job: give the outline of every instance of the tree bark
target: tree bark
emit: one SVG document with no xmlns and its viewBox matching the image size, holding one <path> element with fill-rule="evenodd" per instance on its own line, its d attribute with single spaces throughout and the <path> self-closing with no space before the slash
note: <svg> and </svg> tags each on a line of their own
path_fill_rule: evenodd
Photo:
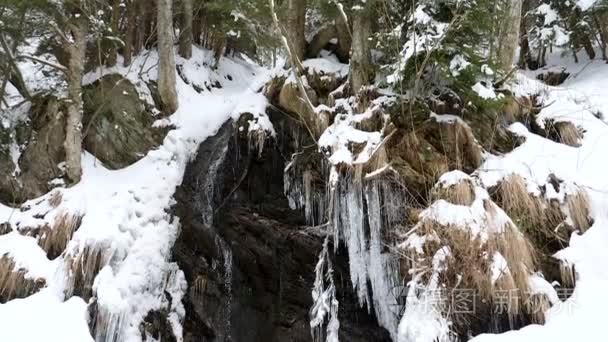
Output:
<svg viewBox="0 0 608 342">
<path fill-rule="evenodd" d="M 352 40 L 350 30 L 347 22 L 344 17 L 343 13 L 338 13 L 338 14 L 335 20 L 336 31 L 338 40 L 338 44 L 336 53 L 339 60 L 343 63 L 348 63 L 350 56 L 350 52 Z"/>
<path fill-rule="evenodd" d="M 193 7 L 192 0 L 182 0 L 182 12 L 181 29 L 179 39 L 179 53 L 183 58 L 188 59 L 192 57 L 193 33 L 192 29 L 193 21 Z"/>
<path fill-rule="evenodd" d="M 70 25 L 71 41 L 64 42 L 65 48 L 69 55 L 69 60 L 67 69 L 68 96 L 70 101 L 67 105 L 66 130 L 66 135 L 64 145 L 66 156 L 66 172 L 69 179 L 73 184 L 80 181 L 82 174 L 81 162 L 82 146 L 82 118 L 83 112 L 82 89 L 82 82 L 84 70 L 86 47 L 87 24 L 85 19 L 81 17 L 76 19 Z"/>
<path fill-rule="evenodd" d="M 178 107 L 178 102 L 176 88 L 176 70 L 173 44 L 172 7 L 172 0 L 157 0 L 157 26 L 158 48 L 159 57 L 158 78 L 158 89 L 162 104 L 162 109 L 165 114 L 170 114 L 176 111 Z"/>
<path fill-rule="evenodd" d="M 110 29 L 111 27 L 111 38 L 108 43 L 109 47 L 107 53 L 106 65 L 109 67 L 115 66 L 117 62 L 117 53 L 118 55 L 117 43 L 114 39 L 119 37 L 119 31 L 120 9 L 120 0 L 112 0 L 111 7 L 112 7 Z"/>
<path fill-rule="evenodd" d="M 291 46 L 292 53 L 294 53 L 294 57 L 301 61 L 303 60 L 306 51 L 305 28 L 306 4 L 306 0 L 288 0 L 286 27 L 286 32 L 288 41 Z"/>
<path fill-rule="evenodd" d="M 128 0 L 127 6 L 126 23 L 126 29 L 125 44 L 123 52 L 123 62 L 124 66 L 129 66 L 132 61 L 132 57 L 134 53 L 135 40 L 137 23 L 136 22 L 136 0 Z"/>
<path fill-rule="evenodd" d="M 599 34 L 599 40 L 603 59 L 608 61 L 608 17 L 606 14 L 602 15 L 597 14 L 593 14 L 593 18 Z"/>
<path fill-rule="evenodd" d="M 138 54 L 143 50 L 146 38 L 146 26 L 148 22 L 147 17 L 148 17 L 144 0 L 131 0 L 135 2 L 135 8 L 137 14 L 135 18 L 135 26 L 136 24 L 135 33 L 133 53 L 134 55 Z"/>
<path fill-rule="evenodd" d="M 512 69 L 513 65 L 517 59 L 517 54 L 519 46 L 520 32 L 520 27 L 522 16 L 522 0 L 509 0 L 505 11 L 505 15 L 499 37 L 499 43 L 496 55 L 496 62 L 500 69 L 506 72 Z"/>
<path fill-rule="evenodd" d="M 369 39 L 372 33 L 372 18 L 373 0 L 364 1 L 360 0 L 360 4 L 357 8 L 353 8 L 352 19 L 352 40 L 351 49 L 350 72 L 349 72 L 351 92 L 354 94 L 358 93 L 362 87 L 367 85 L 374 80 L 375 74 L 371 58 L 371 48 Z"/>
</svg>

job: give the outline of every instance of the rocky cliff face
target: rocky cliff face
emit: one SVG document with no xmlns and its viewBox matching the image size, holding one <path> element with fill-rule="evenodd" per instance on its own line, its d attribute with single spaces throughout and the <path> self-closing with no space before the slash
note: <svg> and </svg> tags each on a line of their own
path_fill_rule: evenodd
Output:
<svg viewBox="0 0 608 342">
<path fill-rule="evenodd" d="M 185 300 L 186 314 L 184 337 L 186 341 L 311 341 L 309 310 L 312 304 L 311 291 L 314 280 L 314 270 L 324 238 L 306 229 L 302 212 L 291 210 L 283 193 L 283 172 L 286 161 L 292 153 L 290 146 L 293 136 L 279 136 L 266 146 L 263 153 L 253 150 L 247 140 L 239 136 L 238 123 L 227 122 L 214 137 L 208 139 L 200 146 L 197 157 L 188 167 L 182 185 L 176 193 L 175 213 L 181 219 L 181 233 L 174 247 L 174 257 L 185 274 L 190 286 Z M 388 332 L 377 325 L 375 317 L 366 310 L 360 308 L 350 281 L 346 253 L 338 253 L 338 259 L 334 260 L 336 284 L 340 303 L 340 338 L 345 341 L 391 341 Z M 291 124 L 286 120 L 274 120 L 275 127 Z M 281 129 L 280 132 L 297 132 L 299 129 Z"/>
</svg>

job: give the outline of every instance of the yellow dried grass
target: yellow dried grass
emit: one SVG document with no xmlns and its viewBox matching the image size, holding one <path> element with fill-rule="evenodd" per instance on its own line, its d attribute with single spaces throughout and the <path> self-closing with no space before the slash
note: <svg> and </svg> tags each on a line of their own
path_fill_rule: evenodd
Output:
<svg viewBox="0 0 608 342">
<path fill-rule="evenodd" d="M 9 256 L 5 255 L 5 256 L 0 257 L 0 304 L 16 298 L 24 298 L 36 292 L 40 289 L 45 286 L 46 282 L 43 278 L 36 279 L 29 279 L 25 277 L 26 271 L 24 270 L 19 270 L 15 269 L 15 263 Z"/>
<path fill-rule="evenodd" d="M 571 122 L 565 122 L 557 122 L 553 125 L 559 135 L 559 139 L 561 143 L 574 147 L 580 147 L 580 141 L 583 137 L 580 129 Z"/>
<path fill-rule="evenodd" d="M 82 220 L 82 216 L 77 214 L 71 214 L 67 212 L 61 212 L 56 216 L 52 226 L 49 228 L 48 226 L 41 228 L 40 234 L 38 241 L 39 245 L 45 250 L 49 259 L 53 259 L 62 254 L 75 232 L 80 226 Z"/>
<path fill-rule="evenodd" d="M 531 320 L 535 322 L 542 322 L 544 311 L 526 304 L 530 301 L 529 277 L 536 268 L 537 256 L 533 246 L 515 226 L 508 222 L 502 231 L 490 235 L 487 240 L 483 240 L 478 236 L 472 236 L 470 230 L 464 227 L 444 226 L 430 219 L 424 219 L 419 223 L 416 233 L 422 236 L 434 236 L 438 238 L 427 240 L 423 247 L 422 256 L 413 250 L 403 251 L 401 265 L 403 274 L 408 274 L 407 270 L 432 268 L 432 259 L 434 255 L 442 246 L 450 247 L 451 255 L 448 259 L 446 271 L 440 275 L 440 284 L 448 289 L 476 289 L 479 302 L 490 306 L 500 300 L 504 293 L 517 292 L 517 296 L 509 297 L 507 308 L 506 316 L 510 323 Z M 485 319 L 476 317 L 474 313 L 455 312 L 448 304 L 446 313 L 450 313 L 454 331 L 458 333 L 464 333 L 471 320 Z M 491 278 L 494 252 L 500 253 L 507 263 L 509 272 L 504 274 L 494 283 Z"/>
<path fill-rule="evenodd" d="M 91 298 L 93 293 L 92 289 L 94 280 L 99 272 L 109 261 L 105 253 L 105 249 L 100 246 L 88 247 L 84 248 L 80 253 L 74 256 L 68 255 L 65 261 L 68 274 L 69 283 L 66 287 L 66 297 L 70 297 L 74 295 L 80 296 L 86 301 Z"/>
<path fill-rule="evenodd" d="M 593 221 L 590 218 L 590 208 L 589 199 L 587 193 L 582 189 L 573 194 L 568 195 L 566 198 L 566 205 L 568 210 L 569 216 L 571 219 L 575 229 L 578 229 L 582 234 L 589 229 Z"/>
<path fill-rule="evenodd" d="M 431 194 L 431 201 L 433 202 L 439 199 L 445 200 L 453 204 L 466 206 L 470 206 L 474 202 L 475 198 L 474 184 L 468 179 L 463 179 L 457 183 L 446 187 L 438 184 L 432 189 Z"/>
</svg>

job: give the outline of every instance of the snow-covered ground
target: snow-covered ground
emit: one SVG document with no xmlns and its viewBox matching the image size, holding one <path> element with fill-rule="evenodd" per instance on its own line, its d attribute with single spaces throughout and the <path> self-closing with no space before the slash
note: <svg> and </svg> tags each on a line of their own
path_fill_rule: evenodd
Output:
<svg viewBox="0 0 608 342">
<path fill-rule="evenodd" d="M 588 193 L 591 204 L 591 213 L 594 219 L 594 225 L 583 234 L 575 232 L 571 238 L 569 247 L 557 253 L 556 257 L 574 265 L 578 276 L 575 289 L 570 298 L 563 303 L 556 305 L 548 311 L 546 325 L 531 325 L 520 330 L 498 335 L 484 335 L 474 338 L 474 342 L 523 341 L 599 341 L 605 339 L 605 309 L 608 305 L 608 268 L 605 263 L 608 258 L 608 184 L 606 150 L 608 146 L 608 127 L 605 116 L 608 112 L 608 65 L 602 60 L 565 65 L 571 75 L 565 83 L 557 87 L 548 87 L 522 74 L 517 77 L 519 85 L 515 89 L 516 93 L 525 94 L 540 93 L 547 107 L 542 110 L 540 119 L 553 119 L 557 121 L 570 121 L 585 131 L 581 147 L 572 147 L 557 143 L 530 133 L 521 124 L 515 124 L 511 129 L 526 138 L 526 143 L 504 157 L 490 157 L 478 173 L 486 186 L 494 185 L 501 178 L 511 173 L 521 174 L 529 183 L 529 188 L 535 189 L 547 183 L 548 176 L 552 173 L 565 183 L 564 193 L 575 187 L 580 187 Z"/>
<path fill-rule="evenodd" d="M 9 254 L 19 269 L 26 269 L 26 278 L 45 279 L 47 286 L 37 294 L 0 305 L 0 341 L 30 341 L 83 342 L 92 340 L 86 321 L 86 303 L 79 297 L 73 297 L 65 301 L 64 293 L 70 291 L 69 260 L 89 251 L 100 251 L 105 266 L 96 278 L 94 284 L 100 312 L 108 325 L 109 333 L 117 332 L 123 341 L 140 341 L 139 324 L 147 312 L 168 305 L 163 292 L 168 291 L 173 297 L 170 320 L 175 331 L 180 332 L 179 318 L 185 314 L 180 300 L 186 289 L 185 279 L 176 264 L 169 262 L 171 248 L 178 232 L 178 221 L 166 212 L 174 202 L 173 193 L 180 183 L 188 161 L 194 156 L 200 142 L 214 134 L 225 121 L 246 112 L 253 114 L 259 127 L 272 132 L 270 121 L 265 116 L 266 98 L 259 92 L 269 72 L 243 60 L 224 58 L 216 71 L 206 66 L 213 64 L 213 54 L 207 51 L 195 49 L 191 60 L 177 60 L 190 82 L 202 84 L 219 82 L 222 87 L 198 92 L 178 76 L 179 110 L 167 119 L 160 120 L 155 124 L 176 126 L 168 134 L 161 146 L 131 166 L 115 171 L 109 170 L 87 152 L 83 159 L 83 177 L 80 183 L 68 189 L 61 189 L 62 201 L 56 209 L 48 205 L 49 195 L 25 203 L 32 209 L 24 211 L 0 205 L 0 222 L 9 221 L 14 228 L 51 225 L 59 213 L 66 212 L 83 215 L 82 224 L 69 243 L 64 254 L 54 260 L 48 260 L 45 253 L 32 238 L 14 232 L 0 237 L 0 255 Z M 156 79 L 157 56 L 153 51 L 139 56 L 129 68 L 119 67 L 91 72 L 84 77 L 87 84 L 105 74 L 120 73 L 132 81 L 143 99 L 151 101 L 149 91 L 143 82 Z"/>
</svg>

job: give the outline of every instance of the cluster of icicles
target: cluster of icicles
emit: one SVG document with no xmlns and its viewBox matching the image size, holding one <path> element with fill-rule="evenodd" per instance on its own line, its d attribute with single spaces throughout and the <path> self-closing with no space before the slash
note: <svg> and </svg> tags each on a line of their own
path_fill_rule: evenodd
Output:
<svg viewBox="0 0 608 342">
<path fill-rule="evenodd" d="M 339 326 L 338 313 L 339 303 L 336 296 L 330 252 L 336 253 L 340 242 L 344 243 L 348 253 L 352 286 L 357 295 L 361 307 L 367 307 L 369 312 L 373 309 L 379 324 L 389 332 L 392 338 L 396 340 L 401 308 L 398 300 L 402 290 L 401 281 L 397 275 L 398 260 L 384 247 L 383 232 L 390 231 L 392 222 L 397 222 L 403 214 L 396 205 L 403 202 L 402 193 L 387 181 L 377 180 L 366 180 L 353 174 L 340 175 L 333 166 L 329 172 L 329 185 L 326 192 L 315 191 L 309 171 L 299 172 L 292 164 L 285 169 L 285 192 L 293 209 L 303 209 L 309 225 L 320 225 L 326 222 L 327 233 L 315 272 L 316 276 L 312 292 L 313 304 L 311 311 L 311 328 L 314 341 L 337 342 Z M 334 251 L 330 250 L 330 239 L 333 239 Z"/>
</svg>

